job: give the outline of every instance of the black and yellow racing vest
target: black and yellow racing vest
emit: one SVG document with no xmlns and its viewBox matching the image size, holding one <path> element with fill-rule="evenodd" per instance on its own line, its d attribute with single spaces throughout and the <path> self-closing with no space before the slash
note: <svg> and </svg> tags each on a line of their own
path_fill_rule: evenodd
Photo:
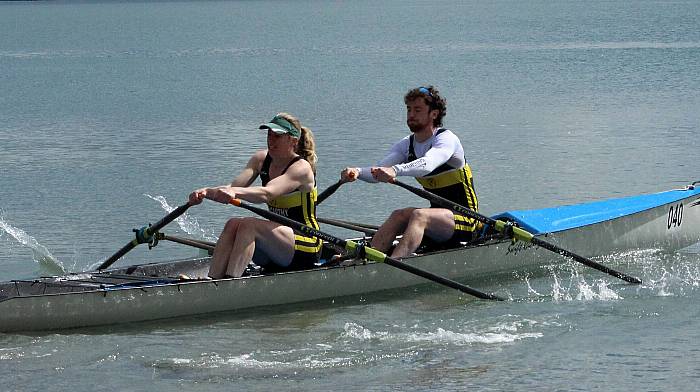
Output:
<svg viewBox="0 0 700 392">
<path fill-rule="evenodd" d="M 303 192 L 298 189 L 290 193 L 278 197 L 268 201 L 268 209 L 273 212 L 289 218 L 315 229 L 319 229 L 315 212 L 317 196 L 317 190 L 315 186 L 311 192 Z M 295 250 L 310 253 L 316 253 L 320 251 L 322 246 L 322 241 L 316 237 L 308 237 L 295 232 Z M 268 154 L 263 163 L 260 172 L 261 183 L 265 187 L 270 180 L 269 169 L 272 159 Z M 297 155 L 285 168 L 280 175 L 284 174 L 291 165 L 302 158 Z"/>
<path fill-rule="evenodd" d="M 474 211 L 478 212 L 478 200 L 476 195 L 472 173 L 470 168 L 465 159 L 465 165 L 461 168 L 454 168 L 445 163 L 440 166 L 424 177 L 417 177 L 416 180 L 428 191 Z M 477 229 L 479 223 L 475 220 L 470 218 L 455 214 L 455 230 L 472 232 Z M 414 146 L 414 135 L 410 135 L 409 140 L 408 162 L 418 159 L 415 153 Z M 434 136 L 436 136 L 445 131 L 445 128 L 439 128 Z M 432 202 L 430 207 L 437 208 L 442 208 L 438 205 Z"/>
</svg>

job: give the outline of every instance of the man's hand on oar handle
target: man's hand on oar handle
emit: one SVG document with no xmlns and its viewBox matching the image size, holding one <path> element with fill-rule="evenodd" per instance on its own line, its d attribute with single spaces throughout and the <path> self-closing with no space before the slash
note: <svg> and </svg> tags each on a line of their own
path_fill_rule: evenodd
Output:
<svg viewBox="0 0 700 392">
<path fill-rule="evenodd" d="M 347 167 L 341 171 L 341 183 L 350 182 L 352 182 L 356 180 L 359 176 L 359 169 L 357 168 L 353 168 Z"/>
<path fill-rule="evenodd" d="M 372 175 L 375 180 L 379 182 L 391 183 L 395 180 L 396 176 L 396 171 L 391 167 L 372 167 L 371 170 Z"/>
</svg>

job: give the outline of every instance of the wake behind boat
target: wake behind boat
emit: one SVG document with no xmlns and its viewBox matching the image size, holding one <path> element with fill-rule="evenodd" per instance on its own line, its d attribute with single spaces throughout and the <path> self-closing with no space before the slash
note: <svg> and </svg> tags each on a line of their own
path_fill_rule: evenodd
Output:
<svg viewBox="0 0 700 392">
<path fill-rule="evenodd" d="M 210 280 L 204 279 L 181 279 L 182 275 L 197 278 L 205 278 L 211 258 L 204 257 L 169 262 L 138 265 L 27 280 L 14 280 L 0 284 L 0 332 L 35 331 L 104 325 L 160 319 L 292 303 L 367 293 L 410 286 L 427 282 L 422 278 L 382 263 L 357 259 L 334 265 L 327 263 L 311 270 L 268 274 L 252 271 L 240 278 Z M 507 222 L 557 246 L 590 257 L 635 249 L 661 248 L 672 251 L 684 248 L 700 241 L 700 188 L 696 182 L 684 188 L 658 193 L 573 205 L 525 211 L 508 211 L 491 217 L 501 222 Z M 533 269 L 546 265 L 566 261 L 561 256 L 530 244 L 515 241 L 505 235 L 498 234 L 458 248 L 423 252 L 403 259 L 405 263 L 452 280 L 476 282 L 495 275 Z M 152 234 L 169 222 L 165 219 L 153 226 Z M 329 248 L 324 256 L 328 259 L 337 250 Z M 122 249 L 139 243 L 133 241 Z"/>
</svg>

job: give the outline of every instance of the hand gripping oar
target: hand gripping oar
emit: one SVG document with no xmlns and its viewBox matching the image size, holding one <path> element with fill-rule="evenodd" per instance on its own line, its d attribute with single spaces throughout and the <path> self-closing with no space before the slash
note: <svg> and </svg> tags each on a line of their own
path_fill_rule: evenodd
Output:
<svg viewBox="0 0 700 392">
<path fill-rule="evenodd" d="M 514 238 L 521 241 L 528 242 L 564 256 L 569 257 L 580 263 L 631 283 L 638 284 L 643 283 L 640 279 L 633 277 L 612 269 L 568 250 L 559 247 L 551 243 L 537 237 L 525 230 L 514 226 L 503 221 L 490 218 L 428 191 L 394 180 L 393 184 L 397 185 L 417 195 L 448 209 L 492 226 L 499 232 L 510 235 Z"/>
<path fill-rule="evenodd" d="M 191 206 L 189 202 L 180 206 L 174 210 L 155 224 L 147 227 L 143 227 L 140 229 L 134 229 L 135 235 L 135 239 L 128 243 L 101 264 L 96 270 L 103 270 L 111 265 L 139 244 L 146 243 L 150 243 L 154 234 L 160 230 L 163 227 L 170 223 L 181 215 Z"/>
<path fill-rule="evenodd" d="M 353 241 L 341 239 L 320 231 L 291 219 L 264 209 L 258 208 L 248 204 L 238 199 L 232 199 L 230 204 L 246 209 L 266 218 L 276 222 L 290 227 L 300 232 L 309 236 L 314 236 L 343 248 L 350 252 L 354 252 L 364 247 L 365 257 L 376 262 L 381 262 L 444 285 L 482 299 L 499 300 L 504 300 L 492 294 L 484 293 L 454 281 L 415 267 L 390 257 L 383 253 L 370 247 L 364 246 Z"/>
</svg>

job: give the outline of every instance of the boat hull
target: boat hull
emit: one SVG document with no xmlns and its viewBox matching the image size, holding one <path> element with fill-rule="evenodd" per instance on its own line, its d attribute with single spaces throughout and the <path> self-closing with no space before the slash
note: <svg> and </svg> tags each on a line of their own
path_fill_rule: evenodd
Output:
<svg viewBox="0 0 700 392">
<path fill-rule="evenodd" d="M 179 273 L 205 275 L 209 260 L 205 258 L 160 264 L 148 264 L 94 273 L 75 274 L 68 277 L 46 278 L 35 283 L 18 281 L 3 284 L 0 290 L 0 332 L 48 330 L 113 324 L 178 317 L 363 294 L 426 283 L 424 279 L 381 263 L 370 263 L 231 279 L 159 282 L 155 276 L 175 276 Z M 632 249 L 662 248 L 673 251 L 700 242 L 700 196 L 694 193 L 688 197 L 631 214 L 551 233 L 541 234 L 541 238 L 587 257 L 594 257 Z M 407 257 L 403 261 L 444 277 L 473 284 L 498 275 L 539 268 L 544 265 L 569 261 L 559 255 L 524 243 L 499 240 L 477 245 Z M 124 285 L 82 286 L 83 282 L 98 278 L 126 276 L 140 277 L 139 285 Z M 673 212 L 680 204 L 683 212 L 680 222 L 672 223 Z M 78 290 L 67 286 L 71 281 L 82 288 Z M 43 291 L 32 292 L 43 284 Z M 54 278 L 55 285 L 45 284 Z"/>
</svg>

